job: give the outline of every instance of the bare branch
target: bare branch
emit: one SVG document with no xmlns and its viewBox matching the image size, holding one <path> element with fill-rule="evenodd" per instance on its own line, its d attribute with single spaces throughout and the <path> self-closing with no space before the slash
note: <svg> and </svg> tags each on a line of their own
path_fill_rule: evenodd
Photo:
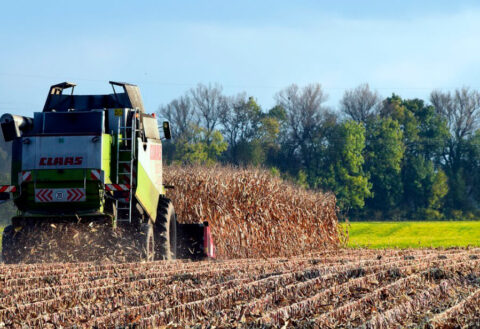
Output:
<svg viewBox="0 0 480 329">
<path fill-rule="evenodd" d="M 281 91 L 276 96 L 277 104 L 281 106 L 286 110 L 292 136 L 297 144 L 302 144 L 309 140 L 313 139 L 314 132 L 320 125 L 326 110 L 323 104 L 329 97 L 324 92 L 320 84 L 311 84 L 301 89 L 295 84 L 292 85 Z"/>
<path fill-rule="evenodd" d="M 364 122 L 375 113 L 376 110 L 380 101 L 380 98 L 377 91 L 371 91 L 368 84 L 363 84 L 352 90 L 345 91 L 344 95 L 340 102 L 341 110 L 345 115 L 355 121 L 360 122 Z"/>
<path fill-rule="evenodd" d="M 449 92 L 443 92 L 436 90 L 431 93 L 430 100 L 438 113 L 444 117 L 447 121 L 450 131 L 454 134 L 456 138 L 461 139 L 475 132 L 480 126 L 480 95 L 479 91 L 471 90 L 465 86 L 461 89 L 456 89 L 453 95 Z"/>
<path fill-rule="evenodd" d="M 212 85 L 206 86 L 202 84 L 198 84 L 196 88 L 189 91 L 192 98 L 192 103 L 201 125 L 206 128 L 207 134 L 211 134 L 218 124 L 222 113 L 228 109 L 226 98 L 222 93 L 222 88 L 220 85 L 210 86 Z"/>
<path fill-rule="evenodd" d="M 188 96 L 183 96 L 179 98 L 172 101 L 168 105 L 163 106 L 159 109 L 159 113 L 166 119 L 171 123 L 172 134 L 174 138 L 180 138 L 183 136 L 187 136 L 190 132 L 191 123 L 195 123 L 195 115 L 191 100 Z"/>
</svg>

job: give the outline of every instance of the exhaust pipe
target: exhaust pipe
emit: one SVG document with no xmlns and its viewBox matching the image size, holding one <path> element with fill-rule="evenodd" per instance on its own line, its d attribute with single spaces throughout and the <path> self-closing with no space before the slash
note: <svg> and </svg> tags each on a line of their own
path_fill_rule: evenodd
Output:
<svg viewBox="0 0 480 329">
<path fill-rule="evenodd" d="M 26 132 L 33 129 L 33 118 L 25 117 L 16 115 L 8 114 L 3 114 L 0 119 L 0 123 L 5 141 L 8 142 L 14 140 L 15 138 L 19 138 Z"/>
</svg>

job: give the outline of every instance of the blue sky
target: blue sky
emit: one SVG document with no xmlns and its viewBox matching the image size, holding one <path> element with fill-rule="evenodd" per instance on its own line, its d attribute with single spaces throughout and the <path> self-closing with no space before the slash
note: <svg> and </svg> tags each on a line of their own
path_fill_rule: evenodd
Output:
<svg viewBox="0 0 480 329">
<path fill-rule="evenodd" d="M 384 97 L 394 92 L 404 97 L 418 97 L 426 99 L 433 88 L 448 90 L 464 86 L 480 89 L 480 3 L 476 1 L 267 1 L 116 1 L 5 1 L 0 12 L 0 113 L 11 112 L 26 115 L 41 111 L 49 86 L 62 81 L 72 81 L 78 84 L 77 93 L 110 93 L 109 80 L 126 81 L 140 85 L 147 111 L 152 112 L 198 83 L 220 83 L 226 95 L 244 91 L 256 97 L 265 110 L 274 105 L 274 94 L 291 83 L 302 85 L 315 82 L 321 83 L 330 96 L 328 105 L 335 109 L 344 91 L 366 81 Z"/>
</svg>

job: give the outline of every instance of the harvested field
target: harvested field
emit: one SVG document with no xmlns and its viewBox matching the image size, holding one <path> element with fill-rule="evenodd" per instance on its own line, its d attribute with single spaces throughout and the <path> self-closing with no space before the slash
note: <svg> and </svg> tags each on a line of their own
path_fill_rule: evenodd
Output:
<svg viewBox="0 0 480 329">
<path fill-rule="evenodd" d="M 217 256 L 221 259 L 290 256 L 321 250 L 327 247 L 337 246 L 343 242 L 339 230 L 336 212 L 336 199 L 333 194 L 308 191 L 288 183 L 279 178 L 273 176 L 267 171 L 256 169 L 236 169 L 217 166 L 212 168 L 202 167 L 167 167 L 164 172 L 165 182 L 175 186 L 175 189 L 167 191 L 167 196 L 173 200 L 178 216 L 179 222 L 192 223 L 207 221 L 211 223 L 213 236 L 218 251 Z"/>
<path fill-rule="evenodd" d="M 114 230 L 107 223 L 72 223 L 38 224 L 34 226 L 20 227 L 14 236 L 15 244 L 23 248 L 14 248 L 10 251 L 16 263 L 38 263 L 69 262 L 130 262 L 140 260 L 139 234 L 136 229 L 125 227 L 118 227 Z"/>
<path fill-rule="evenodd" d="M 340 249 L 289 258 L 244 259 L 196 262 L 168 261 L 117 264 L 83 263 L 15 265 L 0 265 L 0 327 L 17 328 L 25 327 L 48 328 L 70 327 L 83 328 L 143 328 L 206 327 L 210 325 L 219 327 L 270 328 L 295 326 L 305 328 L 357 328 L 425 327 L 446 328 L 469 327 L 477 329 L 480 325 L 480 249 L 420 250 L 358 250 Z"/>
</svg>

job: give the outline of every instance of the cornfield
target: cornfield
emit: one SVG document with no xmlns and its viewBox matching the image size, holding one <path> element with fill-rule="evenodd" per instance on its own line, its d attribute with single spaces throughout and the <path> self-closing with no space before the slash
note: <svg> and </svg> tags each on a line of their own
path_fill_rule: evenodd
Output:
<svg viewBox="0 0 480 329">
<path fill-rule="evenodd" d="M 267 171 L 255 169 L 242 170 L 223 167 L 167 167 L 165 171 L 165 182 L 176 187 L 172 190 L 168 190 L 168 196 L 173 200 L 178 216 L 179 222 L 190 223 L 200 223 L 207 220 L 211 226 L 218 257 L 224 259 L 254 257 L 266 257 L 293 256 L 339 246 L 346 237 L 339 232 L 336 214 L 336 200 L 333 194 L 313 192 L 297 187 L 271 175 Z M 22 228 L 20 233 L 16 237 L 24 248 L 14 251 L 16 260 L 23 263 L 105 261 L 124 262 L 133 260 L 131 251 L 138 249 L 134 234 L 123 227 L 119 227 L 113 231 L 103 223 L 92 223 L 88 225 L 80 223 L 45 224 Z"/>
<path fill-rule="evenodd" d="M 307 255 L 287 258 L 245 259 L 194 262 L 176 261 L 162 261 L 146 263 L 61 263 L 18 265 L 0 265 L 0 328 L 203 328 L 207 327 L 274 328 L 296 327 L 307 328 L 381 328 L 404 327 L 441 328 L 479 327 L 480 323 L 480 249 L 424 250 L 386 250 L 382 251 L 337 249 L 321 251 Z"/>
<path fill-rule="evenodd" d="M 342 242 L 342 236 L 339 231 L 336 213 L 336 200 L 334 194 L 313 192 L 297 187 L 273 176 L 267 171 L 256 169 L 237 169 L 221 167 L 174 167 L 165 168 L 165 182 L 176 187 L 166 193 L 171 198 L 176 208 L 179 222 L 190 223 L 208 221 L 211 225 L 218 256 L 223 259 L 257 257 L 293 256 L 337 246 Z"/>
<path fill-rule="evenodd" d="M 480 249 L 457 249 L 375 250 L 338 248 L 346 238 L 339 233 L 334 195 L 314 193 L 293 186 L 260 170 L 235 170 L 227 168 L 190 168 L 168 167 L 166 183 L 176 185 L 170 193 L 182 222 L 210 221 L 219 259 L 195 262 L 185 260 L 125 263 L 110 262 L 108 250 L 103 250 L 106 257 L 87 262 L 79 262 L 72 259 L 64 263 L 58 261 L 66 256 L 68 260 L 79 252 L 64 255 L 57 251 L 59 257 L 49 259 L 57 262 L 13 265 L 0 264 L 0 328 L 275 328 L 381 328 L 404 327 L 437 328 L 480 328 Z M 90 254 L 91 250 L 85 236 L 71 228 L 56 225 L 47 227 L 49 234 L 65 232 L 77 250 Z M 42 253 L 63 248 L 49 244 L 40 250 L 33 250 L 28 261 L 41 261 L 34 251 Z M 88 226 L 88 236 L 97 234 L 95 241 L 106 240 L 99 228 Z"/>
</svg>

